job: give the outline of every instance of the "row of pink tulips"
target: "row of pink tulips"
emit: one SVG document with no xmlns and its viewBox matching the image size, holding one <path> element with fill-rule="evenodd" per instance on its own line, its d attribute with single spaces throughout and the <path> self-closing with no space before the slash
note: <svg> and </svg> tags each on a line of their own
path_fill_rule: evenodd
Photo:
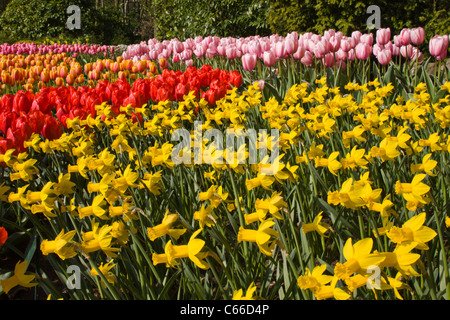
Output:
<svg viewBox="0 0 450 320">
<path fill-rule="evenodd" d="M 404 29 L 392 38 L 390 28 L 378 29 L 375 35 L 371 33 L 364 34 L 359 31 L 355 31 L 349 36 L 345 36 L 342 32 L 333 30 L 325 31 L 323 35 L 308 32 L 300 35 L 296 32 L 289 33 L 285 37 L 275 34 L 267 37 L 255 36 L 240 38 L 227 37 L 223 38 L 213 36 L 189 38 L 184 41 L 176 39 L 160 41 L 153 39 L 138 44 L 130 45 L 122 55 L 124 59 L 143 60 L 155 60 L 161 58 L 170 59 L 174 62 L 184 62 L 190 66 L 194 57 L 200 58 L 205 57 L 210 59 L 216 56 L 225 57 L 229 59 L 242 59 L 242 64 L 245 70 L 252 70 L 255 66 L 257 59 L 261 59 L 267 67 L 274 66 L 279 59 L 291 57 L 309 66 L 317 59 L 321 60 L 325 66 L 330 67 L 337 65 L 345 67 L 345 63 L 356 59 L 365 60 L 374 55 L 380 64 L 385 65 L 391 61 L 393 56 L 401 56 L 407 59 L 422 61 L 424 56 L 419 47 L 425 40 L 425 33 L 422 27 L 410 29 Z M 437 35 L 429 40 L 429 53 L 438 60 L 442 60 L 447 57 L 448 43 L 448 35 L 441 36 Z"/>
</svg>

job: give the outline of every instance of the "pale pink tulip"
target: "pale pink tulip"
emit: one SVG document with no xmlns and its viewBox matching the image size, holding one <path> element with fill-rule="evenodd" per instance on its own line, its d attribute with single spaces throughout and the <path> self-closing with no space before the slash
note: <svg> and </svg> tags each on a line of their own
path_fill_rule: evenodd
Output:
<svg viewBox="0 0 450 320">
<path fill-rule="evenodd" d="M 310 66 L 312 64 L 313 60 L 313 56 L 310 51 L 306 51 L 304 55 L 301 59 L 301 63 L 307 66 Z"/>
<path fill-rule="evenodd" d="M 383 49 L 379 52 L 378 53 L 377 58 L 379 62 L 381 65 L 385 65 L 389 64 L 392 58 L 392 54 L 390 50 L 386 49 Z"/>
<path fill-rule="evenodd" d="M 250 71 L 254 69 L 256 65 L 257 58 L 256 55 L 247 53 L 242 56 L 242 60 L 243 68 L 248 71 Z"/>
<path fill-rule="evenodd" d="M 381 45 L 384 45 L 390 41 L 391 33 L 390 28 L 381 28 L 377 30 L 376 35 L 376 42 Z"/>
<path fill-rule="evenodd" d="M 370 55 L 370 48 L 371 48 L 368 44 L 364 42 L 360 42 L 360 43 L 356 45 L 355 50 L 356 57 L 360 60 L 366 60 Z"/>
<path fill-rule="evenodd" d="M 405 46 L 411 43 L 410 34 L 411 30 L 407 28 L 403 28 L 400 33 L 400 37 L 401 45 L 404 46 Z"/>
<path fill-rule="evenodd" d="M 323 58 L 322 60 L 323 64 L 327 67 L 333 67 L 335 63 L 334 54 L 332 53 L 326 53 Z"/>
<path fill-rule="evenodd" d="M 271 51 L 267 51 L 263 53 L 263 60 L 265 65 L 269 67 L 273 67 L 271 66 L 275 65 L 277 59 L 276 58 L 275 54 Z"/>
<path fill-rule="evenodd" d="M 410 44 L 406 45 L 405 45 L 401 47 L 400 48 L 400 54 L 405 58 L 411 58 L 411 57 L 413 53 L 413 46 Z"/>
<path fill-rule="evenodd" d="M 423 43 L 425 37 L 425 33 L 423 28 L 421 27 L 416 27 L 418 28 L 413 28 L 410 33 L 410 37 L 411 41 L 414 45 L 419 45 Z"/>
</svg>

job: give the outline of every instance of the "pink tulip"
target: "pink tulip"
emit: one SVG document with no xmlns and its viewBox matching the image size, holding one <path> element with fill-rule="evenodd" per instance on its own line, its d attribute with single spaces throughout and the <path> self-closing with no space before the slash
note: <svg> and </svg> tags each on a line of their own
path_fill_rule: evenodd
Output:
<svg viewBox="0 0 450 320">
<path fill-rule="evenodd" d="M 313 56 L 310 51 L 306 51 L 304 55 L 301 59 L 301 63 L 307 66 L 310 66 L 312 64 L 313 60 Z"/>
<path fill-rule="evenodd" d="M 360 38 L 360 42 L 366 43 L 367 45 L 372 46 L 373 42 L 373 34 L 362 34 Z"/>
<path fill-rule="evenodd" d="M 384 45 L 390 41 L 391 33 L 390 28 L 381 28 L 377 30 L 376 35 L 376 40 L 380 45 Z"/>
<path fill-rule="evenodd" d="M 410 37 L 411 41 L 414 45 L 419 45 L 423 43 L 425 37 L 425 33 L 423 28 L 421 27 L 417 27 L 419 28 L 413 28 L 410 33 Z"/>
<path fill-rule="evenodd" d="M 193 51 L 190 49 L 186 49 L 182 52 L 181 53 L 181 58 L 183 61 L 188 60 L 192 58 Z"/>
<path fill-rule="evenodd" d="M 294 54 L 293 57 L 298 60 L 302 59 L 305 54 L 305 50 L 302 46 L 298 46 L 297 50 Z"/>
<path fill-rule="evenodd" d="M 280 41 L 275 44 L 275 54 L 276 58 L 280 58 L 284 57 L 285 53 L 285 45 L 284 41 Z"/>
<path fill-rule="evenodd" d="M 335 54 L 336 61 L 343 61 L 347 60 L 348 55 L 346 51 L 345 52 L 342 48 L 338 50 Z"/>
<path fill-rule="evenodd" d="M 236 47 L 232 46 L 233 47 L 227 47 L 226 50 L 226 55 L 228 59 L 233 59 L 237 58 L 237 51 Z"/>
<path fill-rule="evenodd" d="M 219 55 L 220 56 L 225 56 L 226 54 L 226 47 L 223 45 L 218 45 L 217 48 L 217 52 Z"/>
<path fill-rule="evenodd" d="M 333 67 L 335 63 L 334 54 L 332 53 L 326 53 L 323 58 L 322 60 L 323 64 L 327 67 Z"/>
<path fill-rule="evenodd" d="M 373 53 L 376 57 L 378 53 L 383 49 L 384 49 L 384 46 L 379 44 L 378 42 L 374 44 L 373 47 Z"/>
<path fill-rule="evenodd" d="M 276 62 L 276 58 L 275 54 L 271 51 L 267 51 L 263 53 L 263 60 L 265 65 L 269 67 L 272 67 Z"/>
<path fill-rule="evenodd" d="M 355 50 L 356 57 L 360 60 L 366 60 L 370 55 L 370 48 L 371 48 L 368 44 L 364 42 L 360 42 L 360 43 L 356 45 Z"/>
<path fill-rule="evenodd" d="M 254 69 L 255 68 L 257 59 L 256 55 L 247 53 L 242 56 L 242 60 L 243 68 L 248 71 L 250 71 Z"/>
<path fill-rule="evenodd" d="M 401 45 L 404 46 L 405 46 L 411 43 L 410 34 L 411 30 L 407 28 L 403 28 L 400 33 L 400 37 Z"/>
<path fill-rule="evenodd" d="M 348 60 L 353 61 L 354 61 L 356 56 L 355 53 L 355 49 L 351 48 L 353 49 L 351 49 L 347 52 L 347 56 Z"/>
<path fill-rule="evenodd" d="M 348 52 L 352 47 L 352 42 L 353 41 L 349 40 L 354 38 L 350 38 L 346 37 L 346 38 L 341 39 L 340 48 L 341 49 L 346 52 Z"/>
<path fill-rule="evenodd" d="M 382 49 L 380 52 L 378 52 L 377 58 L 379 62 L 381 65 L 385 65 L 389 64 L 392 58 L 392 55 L 391 51 L 386 49 Z"/>
<path fill-rule="evenodd" d="M 315 46 L 313 52 L 314 50 L 314 56 L 315 54 L 316 58 L 321 59 L 327 52 L 328 54 L 328 41 L 324 38 L 322 38 Z"/>
<path fill-rule="evenodd" d="M 287 36 L 285 40 L 284 39 L 286 53 L 288 54 L 292 54 L 296 52 L 298 45 L 298 38 L 292 37 L 294 36 Z"/>
<path fill-rule="evenodd" d="M 360 38 L 362 34 L 360 31 L 354 31 L 351 36 L 355 41 L 355 45 L 359 43 L 360 42 Z"/>
<path fill-rule="evenodd" d="M 252 41 L 247 47 L 248 53 L 253 54 L 254 54 L 259 57 L 260 55 L 261 57 L 262 51 L 261 46 L 259 42 L 257 41 Z"/>
<path fill-rule="evenodd" d="M 179 53 L 175 53 L 172 58 L 172 62 L 174 63 L 178 63 L 181 59 L 180 55 Z"/>
<path fill-rule="evenodd" d="M 429 45 L 429 50 L 431 55 L 437 58 L 437 60 L 444 60 L 447 55 L 447 51 L 449 39 L 447 35 L 442 36 L 436 35 L 430 40 Z"/>
<path fill-rule="evenodd" d="M 334 52 L 338 51 L 340 47 L 341 42 L 341 38 L 337 35 L 333 36 L 332 36 L 329 41 L 328 46 L 329 51 Z"/>
<path fill-rule="evenodd" d="M 413 46 L 410 44 L 400 47 L 400 54 L 405 58 L 411 58 L 411 57 L 413 53 Z"/>
<path fill-rule="evenodd" d="M 400 54 L 400 47 L 394 44 L 391 50 L 393 56 L 399 56 Z"/>
</svg>

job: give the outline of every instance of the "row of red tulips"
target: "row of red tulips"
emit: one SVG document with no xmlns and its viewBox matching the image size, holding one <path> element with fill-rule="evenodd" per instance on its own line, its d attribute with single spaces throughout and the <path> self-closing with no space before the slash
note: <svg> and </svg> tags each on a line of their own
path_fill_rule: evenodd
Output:
<svg viewBox="0 0 450 320">
<path fill-rule="evenodd" d="M 116 116 L 126 111 L 121 111 L 120 107 L 130 106 L 134 108 L 140 107 L 147 103 L 150 99 L 154 101 L 174 100 L 183 100 L 184 96 L 192 92 L 198 98 L 203 98 L 212 106 L 219 99 L 225 96 L 226 92 L 233 87 L 239 87 L 242 83 L 242 77 L 239 72 L 214 69 L 210 65 L 205 65 L 200 68 L 190 67 L 185 72 L 165 70 L 159 75 L 154 78 L 137 79 L 131 84 L 125 79 L 119 79 L 115 82 L 110 82 L 105 80 L 99 81 L 95 87 L 81 86 L 76 88 L 72 86 L 44 87 L 36 94 L 21 90 L 15 95 L 5 94 L 0 99 L 0 130 L 5 136 L 0 138 L 0 154 L 4 154 L 9 149 L 15 149 L 17 153 L 26 151 L 24 144 L 34 133 L 40 133 L 45 138 L 50 140 L 59 138 L 63 131 L 63 127 L 67 129 L 66 120 L 77 117 L 82 120 L 86 119 L 89 115 L 93 118 L 97 117 L 96 106 L 106 102 L 111 103 L 111 110 Z M 132 120 L 136 120 L 135 115 Z"/>
</svg>

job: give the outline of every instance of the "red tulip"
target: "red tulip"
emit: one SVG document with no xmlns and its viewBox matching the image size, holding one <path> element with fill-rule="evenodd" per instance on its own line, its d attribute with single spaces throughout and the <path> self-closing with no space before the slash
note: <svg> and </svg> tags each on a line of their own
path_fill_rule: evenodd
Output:
<svg viewBox="0 0 450 320">
<path fill-rule="evenodd" d="M 4 227 L 0 227 L 0 246 L 3 246 L 6 241 L 8 237 L 8 234 L 5 228 Z"/>
<path fill-rule="evenodd" d="M 51 116 L 47 116 L 44 121 L 44 123 L 43 127 L 41 131 L 42 136 L 47 139 L 50 140 L 58 139 L 62 135 L 63 129 L 62 125 L 55 118 Z"/>
</svg>

